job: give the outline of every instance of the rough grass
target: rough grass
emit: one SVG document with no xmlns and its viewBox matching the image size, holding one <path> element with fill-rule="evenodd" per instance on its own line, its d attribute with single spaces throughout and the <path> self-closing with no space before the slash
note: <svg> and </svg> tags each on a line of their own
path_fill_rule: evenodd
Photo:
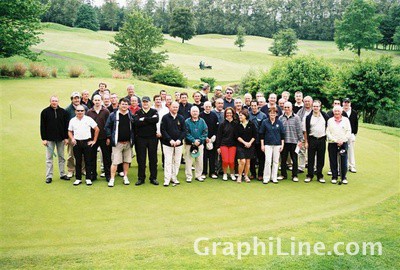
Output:
<svg viewBox="0 0 400 270">
<path fill-rule="evenodd" d="M 135 83 L 139 95 L 152 95 L 159 91 L 163 86 L 133 80 L 93 79 L 41 79 L 1 80 L 1 148 L 4 154 L 0 156 L 0 176 L 2 187 L 0 194 L 1 211 L 0 228 L 0 264 L 4 269 L 21 268 L 35 269 L 58 268 L 88 269 L 92 268 L 113 269 L 124 268 L 212 269 L 217 268 L 240 269 L 246 268 L 293 269 L 354 269 L 397 269 L 399 260 L 398 217 L 399 170 L 399 138 L 361 127 L 357 140 L 357 150 L 358 174 L 349 174 L 349 184 L 345 186 L 303 182 L 305 176 L 301 175 L 299 183 L 284 181 L 276 185 L 263 185 L 259 182 L 239 185 L 231 181 L 211 180 L 189 184 L 184 183 L 182 167 L 180 174 L 181 185 L 174 188 L 155 187 L 147 183 L 142 187 L 123 186 L 121 178 L 117 178 L 116 185 L 113 189 L 108 188 L 103 178 L 90 187 L 83 185 L 74 188 L 71 181 L 62 181 L 55 177 L 51 185 L 44 184 L 45 150 L 40 142 L 39 129 L 39 113 L 48 103 L 49 95 L 56 94 L 60 96 L 60 104 L 64 107 L 69 104 L 69 94 L 73 91 L 86 89 L 94 90 L 100 80 L 106 80 L 111 90 L 121 96 L 125 96 L 127 83 Z M 201 257 L 193 253 L 193 241 L 201 236 L 220 241 L 249 241 L 253 235 L 265 240 L 269 237 L 280 237 L 287 240 L 291 237 L 310 242 L 323 241 L 329 245 L 337 241 L 381 241 L 384 246 L 384 255 L 379 257 L 365 256 L 315 256 L 249 256 L 241 260 L 231 257 L 217 256 Z M 134 182 L 137 176 L 137 165 L 135 160 L 129 172 L 130 180 Z M 171 94 L 176 88 L 166 87 Z M 162 180 L 161 165 L 158 180 Z M 27 85 L 30 95 L 26 96 Z"/>
</svg>

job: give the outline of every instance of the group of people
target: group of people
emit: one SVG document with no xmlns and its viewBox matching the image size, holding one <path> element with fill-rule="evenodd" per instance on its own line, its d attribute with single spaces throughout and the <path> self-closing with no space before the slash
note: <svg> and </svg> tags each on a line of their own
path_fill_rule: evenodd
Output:
<svg viewBox="0 0 400 270">
<path fill-rule="evenodd" d="M 101 154 L 101 177 L 106 178 L 109 187 L 114 187 L 117 174 L 123 179 L 123 184 L 129 185 L 128 172 L 135 155 L 138 167 L 136 185 L 145 184 L 147 155 L 149 160 L 149 181 L 154 185 L 160 185 L 157 179 L 158 159 L 158 148 L 160 143 L 164 173 L 163 186 L 179 185 L 178 175 L 181 164 L 185 166 L 185 180 L 189 183 L 195 180 L 202 182 L 207 178 L 218 179 L 221 175 L 224 182 L 230 179 L 239 183 L 257 179 L 266 184 L 288 178 L 288 170 L 291 170 L 291 179 L 295 182 L 299 181 L 298 174 L 307 171 L 304 182 L 309 183 L 315 177 L 321 183 L 325 183 L 323 172 L 326 148 L 328 148 L 330 169 L 328 173 L 332 175 L 331 183 L 347 184 L 347 171 L 356 172 L 354 151 L 356 135 L 358 131 L 358 119 L 357 112 L 351 108 L 351 101 L 347 98 L 342 101 L 334 99 L 332 111 L 326 112 L 321 111 L 321 102 L 299 92 L 294 93 L 294 103 L 290 102 L 290 92 L 284 91 L 279 100 L 276 94 L 270 93 L 267 101 L 263 93 L 257 93 L 255 99 L 248 93 L 242 97 L 233 98 L 234 90 L 227 86 L 224 92 L 221 86 L 216 86 L 212 97 L 209 98 L 210 86 L 206 84 L 192 95 L 193 103 L 189 103 L 189 95 L 185 92 L 175 92 L 173 96 L 163 90 L 151 98 L 147 96 L 140 97 L 136 95 L 134 85 L 127 86 L 127 96 L 120 98 L 116 94 L 109 91 L 105 83 L 100 83 L 98 89 L 90 96 L 88 91 L 71 93 L 71 104 L 64 109 L 59 106 L 58 96 L 50 96 L 50 106 L 42 110 L 40 125 L 42 143 L 46 148 L 46 183 L 51 183 L 53 178 L 53 157 L 58 157 L 60 179 L 69 180 L 75 175 L 74 185 L 81 185 L 84 174 L 86 185 L 92 185 L 92 181 L 98 179 L 97 156 Z M 67 146 L 68 158 L 64 158 L 64 146 Z M 64 171 L 66 162 L 68 172 Z M 281 173 L 278 177 L 279 165 Z"/>
</svg>

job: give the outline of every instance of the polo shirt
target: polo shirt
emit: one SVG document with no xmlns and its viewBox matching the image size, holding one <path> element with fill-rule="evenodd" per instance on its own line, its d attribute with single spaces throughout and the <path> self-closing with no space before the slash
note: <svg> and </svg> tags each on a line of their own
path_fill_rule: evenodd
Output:
<svg viewBox="0 0 400 270">
<path fill-rule="evenodd" d="M 73 132 L 75 140 L 87 140 L 91 138 L 91 129 L 97 127 L 97 123 L 90 117 L 84 115 L 80 121 L 76 116 L 70 120 L 68 130 Z"/>
</svg>

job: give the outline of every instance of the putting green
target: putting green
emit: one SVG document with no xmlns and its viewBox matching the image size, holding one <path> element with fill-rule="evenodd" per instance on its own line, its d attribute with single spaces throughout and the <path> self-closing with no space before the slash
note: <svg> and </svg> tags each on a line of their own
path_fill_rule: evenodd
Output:
<svg viewBox="0 0 400 270">
<path fill-rule="evenodd" d="M 356 144 L 358 174 L 349 174 L 349 184 L 340 186 L 328 183 L 321 184 L 314 181 L 308 184 L 303 182 L 305 176 L 301 175 L 299 184 L 287 180 L 275 185 L 263 185 L 257 181 L 247 184 L 208 179 L 203 183 L 195 182 L 188 184 L 184 182 L 182 166 L 180 174 L 181 186 L 167 188 L 151 186 L 148 182 L 143 186 L 123 186 L 121 178 L 117 178 L 115 188 L 108 188 L 104 180 L 98 180 L 90 187 L 83 185 L 74 188 L 71 181 L 63 181 L 55 177 L 51 185 L 44 184 L 45 158 L 45 148 L 41 146 L 39 132 L 39 113 L 48 103 L 48 97 L 53 93 L 58 93 L 64 107 L 68 104 L 68 96 L 71 91 L 85 88 L 94 89 L 99 79 L 55 80 L 29 79 L 23 80 L 2 80 L 1 93 L 1 179 L 1 250 L 0 261 L 8 265 L 40 267 L 42 259 L 47 261 L 53 256 L 70 256 L 71 261 L 78 254 L 86 254 L 90 260 L 91 254 L 112 252 L 116 250 L 125 250 L 127 257 L 138 253 L 160 262 L 169 260 L 157 253 L 158 249 L 167 249 L 173 246 L 177 250 L 190 248 L 197 237 L 222 238 L 237 237 L 273 230 L 278 230 L 288 226 L 302 226 L 307 223 L 345 214 L 352 215 L 362 208 L 371 207 L 399 192 L 399 138 L 361 127 Z M 145 83 L 138 83 L 138 95 L 153 94 L 162 87 Z M 108 80 L 113 89 L 122 89 L 129 81 Z M 128 174 L 132 183 L 136 180 L 137 166 L 135 161 Z M 106 256 L 108 266 L 113 264 L 113 258 Z M 75 261 L 72 266 L 79 268 L 81 261 Z M 160 165 L 158 181 L 163 182 Z M 55 165 L 55 176 L 59 171 Z M 53 263 L 62 265 L 62 261 Z M 126 92 L 120 90 L 121 95 Z"/>
</svg>

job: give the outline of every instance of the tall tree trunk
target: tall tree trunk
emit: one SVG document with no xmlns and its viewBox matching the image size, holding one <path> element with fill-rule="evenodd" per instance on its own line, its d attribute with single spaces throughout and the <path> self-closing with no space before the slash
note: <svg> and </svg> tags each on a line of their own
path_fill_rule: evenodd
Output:
<svg viewBox="0 0 400 270">
<path fill-rule="evenodd" d="M 360 58 L 361 51 L 361 48 L 359 46 L 357 50 L 357 54 Z"/>
<path fill-rule="evenodd" d="M 182 38 L 182 43 L 184 43 L 184 38 Z"/>
</svg>

